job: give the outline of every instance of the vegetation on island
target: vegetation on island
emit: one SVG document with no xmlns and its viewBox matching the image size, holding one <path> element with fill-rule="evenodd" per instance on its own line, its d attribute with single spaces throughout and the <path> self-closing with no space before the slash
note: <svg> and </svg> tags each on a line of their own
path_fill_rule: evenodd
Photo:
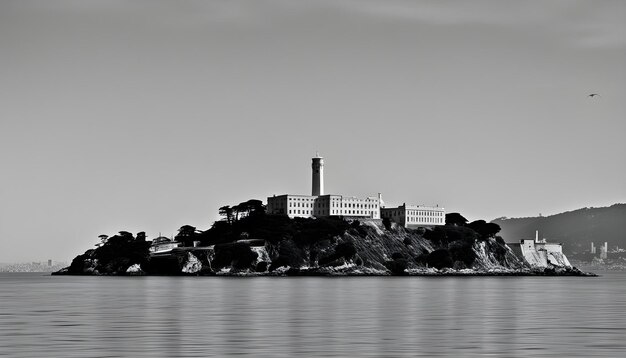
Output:
<svg viewBox="0 0 626 358">
<path fill-rule="evenodd" d="M 135 235 L 122 231 L 111 237 L 102 234 L 99 246 L 76 257 L 70 266 L 60 273 L 75 274 L 103 274 L 116 275 L 132 273 L 153 274 L 216 274 L 222 272 L 248 274 L 252 273 L 297 275 L 302 274 L 329 274 L 338 273 L 406 275 L 416 270 L 461 270 L 465 269 L 484 270 L 490 265 L 510 269 L 519 269 L 524 263 L 514 256 L 499 236 L 500 227 L 496 224 L 478 220 L 470 222 L 458 213 L 446 214 L 446 225 L 408 229 L 389 220 L 347 220 L 341 217 L 291 218 L 284 215 L 268 215 L 262 201 L 253 199 L 233 206 L 223 206 L 218 209 L 222 219 L 214 222 L 208 230 L 200 230 L 190 225 L 182 226 L 174 238 L 181 245 L 166 255 L 150 255 L 151 242 L 146 241 L 145 233 L 141 232 Z"/>
</svg>

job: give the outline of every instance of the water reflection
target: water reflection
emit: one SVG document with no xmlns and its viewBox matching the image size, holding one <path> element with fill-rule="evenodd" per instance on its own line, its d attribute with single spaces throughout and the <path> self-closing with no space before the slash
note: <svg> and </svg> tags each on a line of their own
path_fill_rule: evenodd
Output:
<svg viewBox="0 0 626 358">
<path fill-rule="evenodd" d="M 365 357 L 438 356 L 577 356 L 581 357 L 620 356 L 626 347 L 626 273 L 608 273 L 601 278 L 550 278 L 544 277 L 482 278 L 273 278 L 155 277 L 118 278 L 106 277 L 69 277 L 7 274 L 0 276 L 0 354 L 18 357 L 47 356 L 103 357 L 198 357 L 231 355 L 281 357 L 334 357 L 357 356 Z"/>
</svg>

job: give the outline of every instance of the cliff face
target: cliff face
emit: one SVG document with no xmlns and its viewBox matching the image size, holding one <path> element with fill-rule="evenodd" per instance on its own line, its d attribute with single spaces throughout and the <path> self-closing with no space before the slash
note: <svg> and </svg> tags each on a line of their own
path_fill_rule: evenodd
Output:
<svg viewBox="0 0 626 358">
<path fill-rule="evenodd" d="M 314 233 L 308 232 L 304 236 L 293 230 L 286 235 L 262 240 L 243 240 L 199 247 L 177 248 L 166 254 L 153 255 L 146 259 L 143 255 L 132 255 L 141 259 L 136 262 L 128 258 L 114 258 L 115 265 L 98 262 L 97 250 L 91 250 L 77 257 L 70 267 L 59 273 L 76 274 L 105 274 L 220 275 L 427 275 L 450 274 L 480 275 L 489 274 L 579 274 L 577 270 L 557 264 L 542 268 L 534 267 L 524 260 L 523 255 L 518 255 L 501 240 L 494 238 L 481 238 L 470 228 L 451 226 L 441 227 L 434 230 L 409 230 L 395 224 L 386 229 L 381 223 L 367 221 L 362 223 L 356 222 L 342 229 L 342 233 L 317 240 L 312 239 Z M 249 237 L 255 235 L 247 232 L 240 237 Z M 116 271 L 108 271 L 112 266 Z"/>
</svg>

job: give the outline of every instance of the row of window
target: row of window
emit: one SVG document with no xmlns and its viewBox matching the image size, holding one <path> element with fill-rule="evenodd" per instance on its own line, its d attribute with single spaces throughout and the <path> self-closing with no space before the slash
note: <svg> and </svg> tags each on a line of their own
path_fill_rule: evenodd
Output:
<svg viewBox="0 0 626 358">
<path fill-rule="evenodd" d="M 414 222 L 427 223 L 443 223 L 443 219 L 441 218 L 428 217 L 424 217 L 420 218 L 414 217 L 409 216 L 408 218 L 407 216 L 407 222 L 411 222 L 416 223 Z"/>
<path fill-rule="evenodd" d="M 289 203 L 288 207 L 304 207 L 309 208 L 314 207 L 318 208 L 322 207 L 329 208 L 329 202 L 322 203 L 314 202 L 315 203 L 305 202 L 292 202 L 294 203 Z M 368 209 L 378 209 L 378 204 L 347 203 L 343 203 L 342 206 L 339 202 L 339 207 L 345 208 Z M 285 207 L 285 201 L 280 201 L 276 204 L 272 202 L 268 203 L 270 207 L 276 206 L 279 207 Z"/>
<path fill-rule="evenodd" d="M 443 212 L 426 211 L 416 210 L 407 210 L 407 215 L 429 216 L 443 216 Z"/>
<path fill-rule="evenodd" d="M 375 211 L 357 210 L 346 210 L 343 212 L 340 210 L 331 210 L 331 215 L 370 215 L 375 218 L 376 213 Z M 313 210 L 297 209 L 289 209 L 288 213 L 293 215 L 300 214 L 309 215 L 313 214 Z M 315 215 L 322 215 L 326 214 L 319 210 L 315 210 Z"/>
<path fill-rule="evenodd" d="M 443 212 L 421 211 L 410 210 L 405 212 L 407 217 L 413 215 L 411 216 L 430 217 L 443 217 Z M 405 214 L 404 210 L 383 210 L 381 214 L 383 215 L 392 216 L 404 216 Z"/>
</svg>

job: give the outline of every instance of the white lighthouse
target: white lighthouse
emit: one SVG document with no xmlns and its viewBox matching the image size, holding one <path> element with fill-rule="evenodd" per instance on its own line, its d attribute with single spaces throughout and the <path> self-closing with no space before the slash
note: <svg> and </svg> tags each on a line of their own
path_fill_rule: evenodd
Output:
<svg viewBox="0 0 626 358">
<path fill-rule="evenodd" d="M 324 166 L 323 157 L 321 157 L 316 152 L 316 157 L 312 158 L 312 196 L 320 196 L 324 195 L 324 181 L 323 168 Z"/>
</svg>

